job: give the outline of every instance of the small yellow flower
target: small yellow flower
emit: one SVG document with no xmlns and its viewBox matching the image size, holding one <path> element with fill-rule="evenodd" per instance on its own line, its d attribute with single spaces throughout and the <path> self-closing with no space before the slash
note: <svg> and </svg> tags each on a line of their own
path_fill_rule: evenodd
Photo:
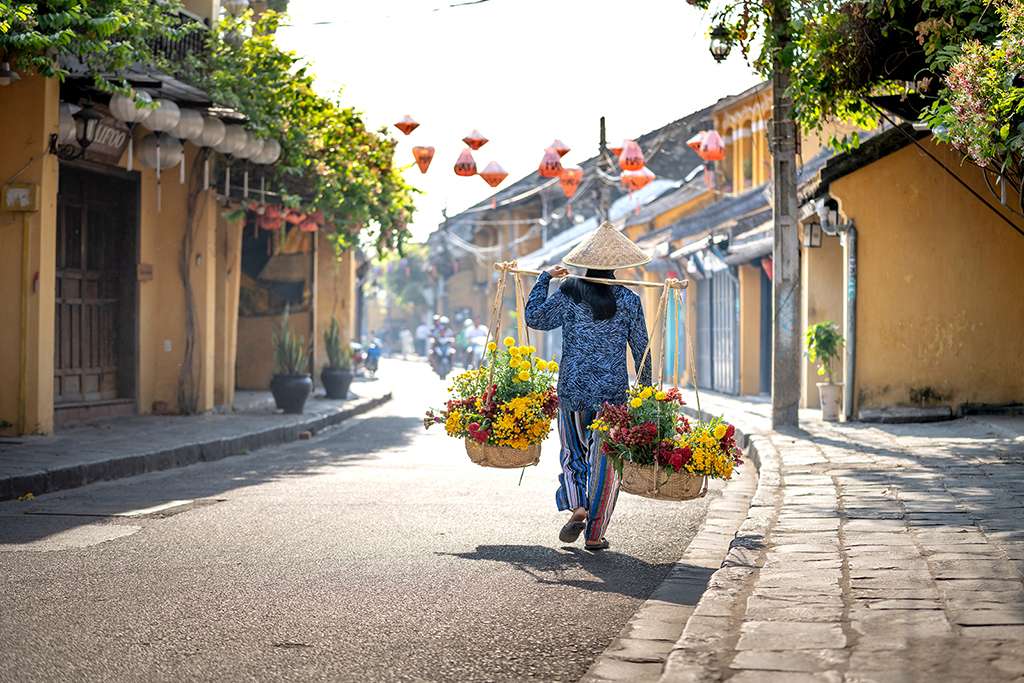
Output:
<svg viewBox="0 0 1024 683">
<path fill-rule="evenodd" d="M 503 342 L 506 347 L 512 347 L 515 345 L 515 341 L 513 337 L 508 336 L 504 338 Z"/>
<path fill-rule="evenodd" d="M 529 371 L 524 369 L 518 373 L 518 379 L 521 381 L 527 381 L 530 379 L 530 375 Z"/>
<path fill-rule="evenodd" d="M 495 342 L 491 341 L 492 342 L 489 342 L 487 346 L 488 350 L 492 352 L 496 350 L 497 346 Z"/>
<path fill-rule="evenodd" d="M 536 366 L 540 371 L 545 371 L 549 368 L 547 361 L 539 358 L 536 361 Z"/>
<path fill-rule="evenodd" d="M 514 369 L 518 368 L 521 364 L 520 358 L 513 356 L 509 362 L 509 366 Z"/>
<path fill-rule="evenodd" d="M 527 347 L 530 354 L 536 353 L 536 348 L 532 345 Z"/>
<path fill-rule="evenodd" d="M 558 363 L 553 360 L 549 362 L 549 370 L 553 372 L 557 372 L 559 368 L 559 367 Z"/>
<path fill-rule="evenodd" d="M 641 391 L 640 396 L 641 399 L 646 399 L 650 397 L 653 393 L 653 389 L 650 387 L 646 387 Z"/>
<path fill-rule="evenodd" d="M 643 401 L 639 398 L 633 398 L 630 402 L 630 406 L 634 408 L 638 408 L 642 405 Z"/>
<path fill-rule="evenodd" d="M 714 435 L 715 439 L 721 439 L 727 434 L 727 428 L 724 424 L 720 424 L 715 427 L 714 431 Z"/>
<path fill-rule="evenodd" d="M 663 391 L 658 391 L 655 395 L 656 400 L 661 401 L 665 400 L 667 394 Z"/>
</svg>

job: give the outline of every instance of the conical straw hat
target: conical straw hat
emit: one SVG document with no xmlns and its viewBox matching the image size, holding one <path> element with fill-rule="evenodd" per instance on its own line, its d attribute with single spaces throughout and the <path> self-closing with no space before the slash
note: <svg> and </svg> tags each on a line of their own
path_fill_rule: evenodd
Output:
<svg viewBox="0 0 1024 683">
<path fill-rule="evenodd" d="M 604 222 L 589 236 L 562 259 L 565 264 L 577 267 L 604 270 L 611 270 L 639 266 L 647 263 L 651 260 L 649 256 L 608 222 Z"/>
</svg>

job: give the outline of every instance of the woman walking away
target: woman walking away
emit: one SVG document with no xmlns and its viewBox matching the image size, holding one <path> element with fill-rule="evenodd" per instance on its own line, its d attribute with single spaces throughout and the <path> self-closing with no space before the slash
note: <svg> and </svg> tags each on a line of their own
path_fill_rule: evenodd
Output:
<svg viewBox="0 0 1024 683">
<path fill-rule="evenodd" d="M 566 268 L 557 266 L 541 274 L 529 297 L 525 310 L 526 325 L 539 330 L 551 330 L 561 326 L 563 342 L 557 390 L 560 404 L 559 423 L 562 472 L 556 498 L 557 509 L 573 513 L 558 535 L 562 542 L 572 543 L 585 528 L 585 547 L 589 550 L 601 550 L 610 547 L 604 535 L 612 515 L 619 490 L 619 476 L 609 459 L 602 453 L 599 440 L 589 428 L 603 402 L 624 403 L 628 386 L 626 347 L 628 342 L 637 368 L 649 342 L 640 297 L 622 286 L 567 278 L 553 295 L 548 296 L 550 280 L 568 275 Z M 640 266 L 651 260 L 640 249 L 608 223 L 604 223 L 562 260 L 565 264 L 586 269 L 586 277 L 614 279 L 614 269 Z M 650 384 L 651 365 L 648 358 L 640 372 L 640 382 Z"/>
</svg>

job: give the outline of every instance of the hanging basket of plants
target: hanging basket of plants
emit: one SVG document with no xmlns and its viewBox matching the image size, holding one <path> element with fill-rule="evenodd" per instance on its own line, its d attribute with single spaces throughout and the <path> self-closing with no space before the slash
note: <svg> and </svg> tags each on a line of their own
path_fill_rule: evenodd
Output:
<svg viewBox="0 0 1024 683">
<path fill-rule="evenodd" d="M 500 309 L 508 273 L 515 264 L 510 264 L 500 277 L 491 316 L 492 322 L 484 355 L 479 368 L 469 370 L 455 377 L 448 390 L 450 395 L 443 409 L 428 411 L 424 419 L 425 428 L 443 423 L 447 436 L 464 440 L 467 453 L 472 462 L 485 467 L 518 468 L 538 464 L 541 444 L 550 432 L 552 420 L 557 416 L 558 402 L 555 386 L 558 363 L 539 358 L 534 347 L 530 345 L 524 322 L 525 297 L 519 276 L 515 275 L 517 311 L 521 338 L 527 342 L 520 346 L 513 337 L 506 337 L 499 343 L 490 339 L 500 337 Z"/>
</svg>

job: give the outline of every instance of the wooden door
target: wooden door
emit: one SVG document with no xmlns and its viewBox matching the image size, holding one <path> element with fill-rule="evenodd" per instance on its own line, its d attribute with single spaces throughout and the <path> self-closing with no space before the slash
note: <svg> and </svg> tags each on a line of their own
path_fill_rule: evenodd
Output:
<svg viewBox="0 0 1024 683">
<path fill-rule="evenodd" d="M 58 197 L 55 345 L 55 404 L 98 402 L 132 398 L 134 394 L 135 318 L 135 184 L 130 180 L 62 165 Z"/>
</svg>

